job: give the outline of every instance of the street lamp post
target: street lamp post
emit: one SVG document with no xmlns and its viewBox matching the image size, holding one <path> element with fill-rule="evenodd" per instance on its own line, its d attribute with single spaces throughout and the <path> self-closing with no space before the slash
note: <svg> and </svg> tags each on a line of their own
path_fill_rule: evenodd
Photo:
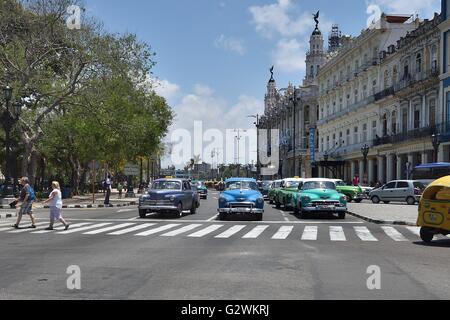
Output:
<svg viewBox="0 0 450 320">
<path fill-rule="evenodd" d="M 293 128 L 293 132 L 294 130 L 293 137 L 293 145 L 294 163 L 294 176 L 298 176 L 297 172 L 296 157 L 296 133 L 297 129 L 296 131 L 297 124 L 296 121 L 297 97 L 297 92 L 294 87 L 294 95 L 291 99 L 291 100 L 293 103 L 293 123 L 294 121 Z"/>
<path fill-rule="evenodd" d="M 438 162 L 438 155 L 440 144 L 441 144 L 440 139 L 440 134 L 433 134 L 432 137 L 432 142 L 434 150 L 434 162 Z"/>
<path fill-rule="evenodd" d="M 256 126 L 257 130 L 257 165 L 256 163 L 257 171 L 257 175 L 259 178 L 260 174 L 260 158 L 259 154 L 260 150 L 259 135 L 259 129 L 260 123 L 259 118 L 259 114 L 255 114 L 257 115 L 251 115 L 247 117 L 250 118 L 255 118 L 256 120 L 257 121 L 253 124 Z"/>
<path fill-rule="evenodd" d="M 369 147 L 366 143 L 361 149 L 362 155 L 363 153 L 364 163 L 364 169 L 363 178 L 363 182 L 364 184 L 364 180 L 367 175 L 367 160 L 370 148 Z"/>
<path fill-rule="evenodd" d="M 13 90 L 10 86 L 6 86 L 3 90 L 6 107 L 4 111 L 1 116 L 1 120 L 5 133 L 5 173 L 5 182 L 4 187 L 3 194 L 0 194 L 0 197 L 5 198 L 9 198 L 14 196 L 14 185 L 11 185 L 11 175 L 12 177 L 11 169 L 12 165 L 11 154 L 11 132 L 13 128 L 18 121 L 20 113 L 20 104 L 14 104 L 11 107 L 11 103 Z"/>
</svg>

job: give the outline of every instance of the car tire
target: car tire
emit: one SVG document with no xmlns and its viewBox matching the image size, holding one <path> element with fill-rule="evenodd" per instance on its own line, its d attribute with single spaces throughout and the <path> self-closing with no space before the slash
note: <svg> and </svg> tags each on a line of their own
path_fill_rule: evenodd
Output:
<svg viewBox="0 0 450 320">
<path fill-rule="evenodd" d="M 299 215 L 300 211 L 298 208 L 299 207 L 294 207 L 294 215 Z"/>
<path fill-rule="evenodd" d="M 269 200 L 269 204 L 273 205 L 274 201 L 273 203 L 273 200 Z"/>
<path fill-rule="evenodd" d="M 179 204 L 178 202 L 177 208 L 177 212 L 176 210 L 177 216 L 181 218 L 183 215 L 183 206 L 181 202 Z"/>
<path fill-rule="evenodd" d="M 426 227 L 422 227 L 420 231 L 420 236 L 423 242 L 428 243 L 432 242 L 433 238 L 434 238 L 434 234 L 431 230 L 431 229 Z"/>
<path fill-rule="evenodd" d="M 196 212 L 198 205 L 195 201 L 192 205 L 190 212 L 191 215 L 195 215 L 196 213 Z"/>
<path fill-rule="evenodd" d="M 410 205 L 415 205 L 416 201 L 413 197 L 408 197 L 406 200 L 407 204 Z"/>
<path fill-rule="evenodd" d="M 342 220 L 345 220 L 346 216 L 346 215 L 345 211 L 344 213 L 338 213 L 338 218 Z"/>
<path fill-rule="evenodd" d="M 263 221 L 263 215 L 264 214 L 260 213 L 256 215 L 256 221 Z"/>
<path fill-rule="evenodd" d="M 377 196 L 373 196 L 371 199 L 372 203 L 375 204 L 379 204 L 380 202 L 380 198 Z"/>
<path fill-rule="evenodd" d="M 279 199 L 275 200 L 276 208 L 279 209 L 281 208 L 281 203 L 277 200 Z"/>
<path fill-rule="evenodd" d="M 219 221 L 225 221 L 226 219 L 226 215 L 223 213 L 219 213 L 219 218 L 218 216 Z"/>
<path fill-rule="evenodd" d="M 146 218 L 147 212 L 147 210 L 139 210 L 139 216 L 141 219 Z"/>
</svg>

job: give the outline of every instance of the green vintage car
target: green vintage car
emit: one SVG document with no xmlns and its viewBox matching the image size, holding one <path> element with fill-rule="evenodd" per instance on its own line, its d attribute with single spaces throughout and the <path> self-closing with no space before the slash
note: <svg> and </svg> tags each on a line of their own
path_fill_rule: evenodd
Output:
<svg viewBox="0 0 450 320">
<path fill-rule="evenodd" d="M 291 178 L 287 179 L 284 179 L 281 184 L 280 188 L 276 191 L 275 198 L 275 203 L 278 210 L 283 205 L 284 209 L 288 209 L 291 208 L 292 200 L 297 194 L 299 190 L 298 190 L 300 183 L 304 181 L 304 179 L 298 178 Z"/>
<path fill-rule="evenodd" d="M 359 203 L 364 199 L 367 199 L 367 195 L 360 186 L 348 186 L 344 181 L 337 179 L 333 179 L 334 183 L 335 181 L 337 191 L 346 195 L 347 197 L 348 202 L 356 201 L 354 202 Z"/>
<path fill-rule="evenodd" d="M 307 217 L 308 215 L 312 215 L 320 213 L 338 214 L 339 219 L 345 219 L 347 211 L 347 197 L 336 189 L 335 181 L 328 179 L 306 179 L 299 187 L 299 191 L 297 201 L 294 206 L 294 213 L 299 215 L 302 219 Z"/>
<path fill-rule="evenodd" d="M 283 180 L 275 180 L 277 181 L 273 181 L 268 192 L 268 199 L 270 204 L 272 204 L 275 202 L 275 198 L 277 190 L 280 188 L 282 181 Z"/>
<path fill-rule="evenodd" d="M 197 187 L 198 193 L 200 198 L 206 200 L 208 196 L 208 190 L 204 181 L 200 181 L 194 180 L 190 183 L 194 186 Z"/>
</svg>

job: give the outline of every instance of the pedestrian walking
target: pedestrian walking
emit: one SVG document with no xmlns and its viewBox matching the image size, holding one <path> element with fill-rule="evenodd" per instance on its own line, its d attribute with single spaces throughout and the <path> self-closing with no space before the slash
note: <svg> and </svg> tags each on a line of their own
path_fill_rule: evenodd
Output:
<svg viewBox="0 0 450 320">
<path fill-rule="evenodd" d="M 62 201 L 62 196 L 59 183 L 56 181 L 52 182 L 52 187 L 53 191 L 50 194 L 48 199 L 43 204 L 50 202 L 50 226 L 45 230 L 53 230 L 53 228 L 55 221 L 59 221 L 63 224 L 65 228 L 64 230 L 68 230 L 70 226 L 64 219 L 61 214 L 63 204 Z"/>
<path fill-rule="evenodd" d="M 16 222 L 13 226 L 15 229 L 19 229 L 20 223 L 24 214 L 29 216 L 32 223 L 31 228 L 35 229 L 36 227 L 35 218 L 32 211 L 32 206 L 35 199 L 35 194 L 34 190 L 29 183 L 29 179 L 26 177 L 22 177 L 19 182 L 23 186 L 21 190 L 19 198 L 15 200 L 17 204 L 21 202 L 21 205 L 18 216 Z"/>
<path fill-rule="evenodd" d="M 122 186 L 121 182 L 118 182 L 117 189 L 119 193 L 119 199 L 123 198 L 122 197 L 123 186 Z"/>
<path fill-rule="evenodd" d="M 359 186 L 360 182 L 359 175 L 355 175 L 354 179 L 353 180 L 353 186 Z"/>
<path fill-rule="evenodd" d="M 108 175 L 107 179 L 105 181 L 105 192 L 106 192 L 104 204 L 107 205 L 111 204 L 110 203 L 111 187 L 111 176 Z"/>
</svg>

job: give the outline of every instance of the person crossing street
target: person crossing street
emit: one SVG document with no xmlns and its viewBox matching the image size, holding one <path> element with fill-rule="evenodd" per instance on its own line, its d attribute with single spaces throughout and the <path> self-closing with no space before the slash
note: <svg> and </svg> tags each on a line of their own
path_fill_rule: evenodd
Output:
<svg viewBox="0 0 450 320">
<path fill-rule="evenodd" d="M 64 230 L 68 230 L 70 226 L 64 219 L 61 214 L 62 206 L 63 205 L 62 200 L 62 195 L 60 190 L 60 186 L 58 182 L 54 181 L 52 184 L 53 191 L 50 193 L 49 197 L 50 198 L 45 201 L 44 200 L 44 204 L 50 202 L 50 224 L 48 228 L 45 230 L 53 230 L 54 222 L 58 220 L 59 221 L 63 224 L 65 228 Z"/>
<path fill-rule="evenodd" d="M 20 209 L 18 215 L 16 223 L 12 226 L 16 229 L 19 229 L 20 223 L 24 214 L 29 216 L 32 223 L 31 228 L 36 228 L 36 223 L 35 218 L 33 214 L 32 207 L 33 203 L 35 200 L 35 194 L 34 190 L 29 183 L 29 179 L 26 177 L 22 177 L 19 182 L 23 187 L 20 194 L 19 198 L 15 200 L 16 204 L 21 203 Z"/>
</svg>

